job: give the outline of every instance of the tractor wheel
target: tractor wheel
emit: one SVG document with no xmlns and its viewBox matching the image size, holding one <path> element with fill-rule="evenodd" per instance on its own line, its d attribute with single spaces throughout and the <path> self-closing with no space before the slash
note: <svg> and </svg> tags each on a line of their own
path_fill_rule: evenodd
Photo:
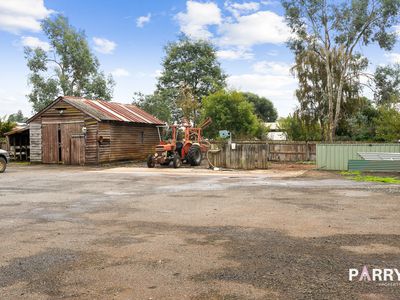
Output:
<svg viewBox="0 0 400 300">
<path fill-rule="evenodd" d="M 189 150 L 187 155 L 187 159 L 191 166 L 199 166 L 201 163 L 202 159 L 202 155 L 201 150 L 199 145 L 192 145 Z"/>
<path fill-rule="evenodd" d="M 182 163 L 179 155 L 177 154 L 175 154 L 173 158 L 173 166 L 174 168 L 178 168 L 180 167 Z"/>
<path fill-rule="evenodd" d="M 149 155 L 147 159 L 147 164 L 148 168 L 154 168 L 155 166 L 155 160 L 153 155 Z"/>
<path fill-rule="evenodd" d="M 7 163 L 6 165 L 6 160 L 2 157 L 0 157 L 0 173 L 3 173 L 6 169 Z"/>
</svg>

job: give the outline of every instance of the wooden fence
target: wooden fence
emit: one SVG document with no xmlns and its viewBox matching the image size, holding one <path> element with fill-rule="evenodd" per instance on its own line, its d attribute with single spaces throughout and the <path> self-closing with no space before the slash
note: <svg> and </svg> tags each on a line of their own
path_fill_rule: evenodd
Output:
<svg viewBox="0 0 400 300">
<path fill-rule="evenodd" d="M 211 149 L 214 149 L 209 152 L 209 159 L 212 164 L 217 167 L 240 169 L 267 169 L 269 161 L 285 162 L 302 161 L 314 161 L 316 158 L 316 143 L 300 142 L 283 142 L 232 142 L 232 144 L 224 143 L 213 143 Z"/>
</svg>

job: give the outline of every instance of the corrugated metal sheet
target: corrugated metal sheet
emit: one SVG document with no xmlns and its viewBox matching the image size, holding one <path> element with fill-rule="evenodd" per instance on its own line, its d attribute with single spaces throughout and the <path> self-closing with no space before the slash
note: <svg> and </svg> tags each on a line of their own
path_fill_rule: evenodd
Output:
<svg viewBox="0 0 400 300">
<path fill-rule="evenodd" d="M 74 106 L 85 113 L 86 113 L 99 120 L 127 122 L 161 125 L 165 123 L 148 113 L 131 104 L 123 104 L 114 102 L 110 102 L 99 100 L 93 100 L 77 97 L 65 96 L 61 98 L 66 102 Z"/>
<path fill-rule="evenodd" d="M 99 100 L 92 100 L 79 97 L 65 96 L 60 96 L 45 108 L 27 120 L 28 124 L 39 117 L 62 100 L 79 110 L 99 121 L 113 121 L 134 123 L 138 123 L 160 125 L 164 125 L 164 122 L 158 119 L 150 114 L 131 104 L 124 104 Z"/>
<path fill-rule="evenodd" d="M 362 159 L 367 160 L 400 160 L 400 153 L 396 153 L 378 152 L 359 152 L 358 154 Z"/>
<path fill-rule="evenodd" d="M 317 144 L 316 157 L 317 167 L 321 169 L 332 170 L 348 170 L 348 161 L 352 159 L 352 160 L 356 160 L 361 159 L 357 152 L 393 152 L 397 153 L 400 152 L 400 144 Z"/>
<path fill-rule="evenodd" d="M 348 163 L 348 170 L 351 171 L 358 171 L 379 172 L 400 172 L 400 162 L 399 160 L 395 161 L 381 160 L 349 160 Z"/>
<path fill-rule="evenodd" d="M 4 136 L 8 136 L 16 134 L 23 132 L 27 130 L 29 130 L 29 125 L 23 125 L 25 126 L 20 126 L 15 128 L 9 132 L 5 133 L 4 132 Z"/>
</svg>

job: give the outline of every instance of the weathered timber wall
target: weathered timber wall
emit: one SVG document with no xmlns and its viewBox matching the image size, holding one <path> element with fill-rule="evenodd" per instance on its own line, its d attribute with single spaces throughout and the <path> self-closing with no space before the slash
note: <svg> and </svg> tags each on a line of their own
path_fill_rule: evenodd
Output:
<svg viewBox="0 0 400 300">
<path fill-rule="evenodd" d="M 218 152 L 210 151 L 209 156 L 210 161 L 214 166 L 219 167 L 238 169 L 264 169 L 268 168 L 268 161 L 288 162 L 299 161 L 313 161 L 316 157 L 316 143 L 300 142 L 233 142 L 235 145 L 235 149 L 227 143 L 216 143 L 212 144 L 212 149 L 221 149 Z"/>
<path fill-rule="evenodd" d="M 98 162 L 98 143 L 97 139 L 98 129 L 98 124 L 96 120 L 92 119 L 88 119 L 86 120 L 85 121 L 85 126 L 87 130 L 86 136 L 85 151 L 85 164 L 97 164 Z"/>
<path fill-rule="evenodd" d="M 110 162 L 111 160 L 111 138 L 110 133 L 111 135 L 110 123 L 104 122 L 100 122 L 102 123 L 98 123 L 98 131 L 97 135 L 99 140 L 101 139 L 101 140 L 98 145 L 98 162 L 101 163 Z"/>
<path fill-rule="evenodd" d="M 33 162 L 41 162 L 42 160 L 42 138 L 41 123 L 31 123 L 29 124 L 30 130 L 29 129 L 30 135 L 30 161 Z"/>
<path fill-rule="evenodd" d="M 158 132 L 156 126 L 136 124 L 110 123 L 99 123 L 98 136 L 102 136 L 102 141 L 99 145 L 99 159 L 100 163 L 112 162 L 112 161 L 135 160 L 144 160 L 149 154 L 154 152 L 154 148 L 159 142 Z"/>
</svg>

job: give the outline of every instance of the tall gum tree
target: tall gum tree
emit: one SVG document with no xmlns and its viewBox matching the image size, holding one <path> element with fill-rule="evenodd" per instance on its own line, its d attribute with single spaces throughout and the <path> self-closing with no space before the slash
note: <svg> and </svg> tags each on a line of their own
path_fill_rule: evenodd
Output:
<svg viewBox="0 0 400 300">
<path fill-rule="evenodd" d="M 292 36 L 288 44 L 295 54 L 305 51 L 312 51 L 321 59 L 325 67 L 326 85 L 325 91 L 328 104 L 328 136 L 330 141 L 334 140 L 336 130 L 340 117 L 343 98 L 343 90 L 347 80 L 352 76 L 351 66 L 355 50 L 373 43 L 377 43 L 381 49 L 390 50 L 394 47 L 396 40 L 396 33 L 390 30 L 392 26 L 399 22 L 400 0 L 354 0 L 350 1 L 318 0 L 283 0 L 282 3 L 285 10 L 286 21 L 292 32 Z"/>
<path fill-rule="evenodd" d="M 25 48 L 25 56 L 27 60 L 27 66 L 31 72 L 28 79 L 32 89 L 30 93 L 27 97 L 32 104 L 35 112 L 39 111 L 45 107 L 59 95 L 78 96 L 94 99 L 99 98 L 105 100 L 111 100 L 114 82 L 111 76 L 106 77 L 99 69 L 100 64 L 98 60 L 91 51 L 87 42 L 84 32 L 76 29 L 69 24 L 68 19 L 61 15 L 57 15 L 56 17 L 43 20 L 41 26 L 44 33 L 48 39 L 50 46 L 49 52 L 39 48 Z"/>
</svg>

